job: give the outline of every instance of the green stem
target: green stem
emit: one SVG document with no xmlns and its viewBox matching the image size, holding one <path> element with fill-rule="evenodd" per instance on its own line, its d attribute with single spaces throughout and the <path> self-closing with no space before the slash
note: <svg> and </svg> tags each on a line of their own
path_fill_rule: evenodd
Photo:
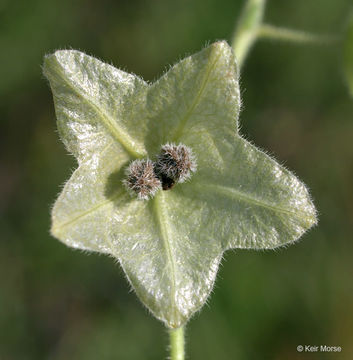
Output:
<svg viewBox="0 0 353 360">
<path fill-rule="evenodd" d="M 184 328 L 183 326 L 176 329 L 170 330 L 169 329 L 170 341 L 170 352 L 171 356 L 170 359 L 173 360 L 184 360 Z"/>
<path fill-rule="evenodd" d="M 258 35 L 258 30 L 262 23 L 266 1 L 267 0 L 248 0 L 245 5 L 234 33 L 232 40 L 232 46 L 238 62 L 239 67 L 241 67 L 248 53 L 256 39 Z"/>
<path fill-rule="evenodd" d="M 266 0 L 247 0 L 247 1 L 243 9 L 233 36 L 231 44 L 238 62 L 239 67 L 241 68 L 251 48 L 257 39 L 264 38 L 276 40 L 293 42 L 305 44 L 305 43 L 318 44 L 331 44 L 337 42 L 338 38 L 334 36 L 320 35 L 312 34 L 302 31 L 295 30 L 277 27 L 271 25 L 263 24 L 264 10 L 265 10 Z"/>
<path fill-rule="evenodd" d="M 329 36 L 312 34 L 302 31 L 295 30 L 284 28 L 276 27 L 271 25 L 263 24 L 258 29 L 258 38 L 264 38 L 276 40 L 293 42 L 300 43 L 311 43 L 326 44 L 335 42 L 338 39 L 333 36 Z"/>
</svg>

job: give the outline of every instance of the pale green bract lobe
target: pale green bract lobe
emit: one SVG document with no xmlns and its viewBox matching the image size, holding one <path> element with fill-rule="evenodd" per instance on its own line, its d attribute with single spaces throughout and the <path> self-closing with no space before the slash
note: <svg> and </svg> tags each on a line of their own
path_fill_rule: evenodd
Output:
<svg viewBox="0 0 353 360">
<path fill-rule="evenodd" d="M 218 42 L 176 64 L 156 82 L 150 85 L 134 75 L 128 74 L 83 53 L 72 50 L 58 51 L 45 58 L 44 73 L 49 80 L 53 93 L 60 135 L 68 150 L 76 156 L 79 166 L 66 184 L 52 211 L 52 234 L 67 245 L 76 248 L 106 253 L 118 259 L 137 295 L 156 317 L 172 328 L 180 327 L 204 304 L 213 286 L 220 261 L 225 250 L 232 248 L 272 249 L 294 241 L 316 222 L 316 212 L 306 188 L 296 177 L 239 135 L 237 122 L 240 109 L 240 97 L 236 62 L 232 51 L 226 42 Z M 168 143 L 182 143 L 191 149 L 197 161 L 197 169 L 190 180 L 166 191 L 159 190 L 153 199 L 143 201 L 130 195 L 123 184 L 126 167 L 137 158 L 153 158 L 163 145 Z"/>
</svg>

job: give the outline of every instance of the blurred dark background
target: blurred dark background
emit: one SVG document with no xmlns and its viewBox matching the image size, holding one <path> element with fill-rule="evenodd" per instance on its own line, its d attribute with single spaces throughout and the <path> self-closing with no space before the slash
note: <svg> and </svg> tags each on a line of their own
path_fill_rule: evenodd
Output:
<svg viewBox="0 0 353 360">
<path fill-rule="evenodd" d="M 163 359 L 167 357 L 168 337 L 163 325 L 149 315 L 131 291 L 119 267 L 111 258 L 72 250 L 50 236 L 50 209 L 63 183 L 76 166 L 73 157 L 67 154 L 57 135 L 51 92 L 41 72 L 42 56 L 60 48 L 80 49 L 127 71 L 136 73 L 148 81 L 158 78 L 167 66 L 185 55 L 198 51 L 209 41 L 231 38 L 235 21 L 243 4 L 240 0 L 207 0 L 99 1 L 44 0 L 20 1 L 0 0 L 0 286 L 0 360 Z M 257 145 L 267 150 L 301 178 L 309 187 L 320 215 L 320 223 L 293 246 L 273 252 L 238 251 L 226 253 L 214 291 L 207 305 L 187 326 L 187 351 L 189 359 L 353 359 L 353 283 L 352 279 L 353 223 L 353 99 L 349 98 L 342 74 L 340 44 L 332 46 L 302 46 L 264 41 L 256 44 L 243 69 L 241 80 L 244 107 L 241 115 L 242 133 Z M 267 3 L 266 22 L 321 33 L 341 34 L 351 5 L 351 0 L 289 1 L 272 0 Z M 342 346 L 341 354 L 298 353 L 295 348 L 301 344 Z"/>
</svg>

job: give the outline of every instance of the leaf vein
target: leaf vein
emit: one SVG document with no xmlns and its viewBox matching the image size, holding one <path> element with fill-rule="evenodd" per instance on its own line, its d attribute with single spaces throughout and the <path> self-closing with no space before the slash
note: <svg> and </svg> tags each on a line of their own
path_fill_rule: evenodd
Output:
<svg viewBox="0 0 353 360">
<path fill-rule="evenodd" d="M 275 212 L 291 216 L 302 222 L 303 221 L 308 224 L 314 225 L 316 221 L 315 215 L 308 212 L 301 211 L 300 213 L 296 211 L 292 211 L 279 206 L 274 205 L 267 202 L 263 200 L 260 200 L 244 192 L 228 187 L 219 185 L 209 184 L 198 184 L 206 192 L 208 187 L 210 189 L 207 191 L 215 191 L 226 195 L 230 195 L 235 198 L 239 200 L 244 201 L 252 205 L 262 207 Z"/>
<path fill-rule="evenodd" d="M 106 112 L 101 110 L 99 106 L 95 104 L 94 100 L 89 97 L 87 93 L 82 92 L 74 86 L 64 74 L 60 67 L 55 68 L 58 75 L 72 91 L 74 93 L 80 97 L 85 103 L 95 111 L 101 120 L 104 125 L 107 129 L 113 136 L 125 149 L 130 156 L 138 158 L 145 156 L 145 151 L 136 151 L 136 142 L 122 129 L 117 125 L 115 120 Z"/>
<path fill-rule="evenodd" d="M 70 225 L 74 224 L 78 222 L 85 217 L 93 213 L 99 209 L 109 204 L 114 202 L 122 193 L 122 191 L 119 191 L 119 192 L 109 199 L 105 201 L 99 203 L 87 210 L 80 213 L 76 216 L 73 218 L 54 227 L 53 227 L 52 231 L 55 233 L 59 233 L 62 229 Z"/>
<path fill-rule="evenodd" d="M 218 61 L 222 54 L 222 52 L 218 52 L 220 53 L 216 56 L 216 58 L 206 69 L 200 88 L 196 96 L 189 109 L 186 113 L 184 117 L 180 122 L 173 139 L 174 142 L 177 142 L 181 136 L 183 132 L 183 130 L 187 122 L 191 116 L 194 110 L 197 106 L 198 105 L 208 83 L 210 76 Z"/>
<path fill-rule="evenodd" d="M 163 193 L 160 193 L 154 198 L 155 202 L 155 208 L 154 206 L 156 216 L 159 226 L 162 239 L 171 273 L 171 310 L 174 315 L 175 321 L 177 317 L 175 312 L 177 312 L 175 300 L 176 290 L 176 270 L 175 261 L 173 257 L 171 246 L 171 230 L 168 223 L 167 219 Z"/>
</svg>

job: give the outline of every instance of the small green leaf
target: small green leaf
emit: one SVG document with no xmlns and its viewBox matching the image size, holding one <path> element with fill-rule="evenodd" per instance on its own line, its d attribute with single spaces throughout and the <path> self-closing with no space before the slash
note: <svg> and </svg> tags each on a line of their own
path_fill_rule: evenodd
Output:
<svg viewBox="0 0 353 360">
<path fill-rule="evenodd" d="M 52 234 L 70 247 L 112 254 L 119 261 L 138 296 L 156 317 L 172 328 L 180 327 L 204 304 L 212 288 L 223 252 L 230 248 L 274 248 L 294 241 L 316 222 L 316 212 L 305 186 L 291 173 L 239 136 L 237 123 L 240 107 L 240 100 L 236 62 L 231 48 L 224 42 L 218 42 L 175 65 L 156 83 L 148 85 L 137 77 L 123 72 L 77 51 L 59 51 L 45 59 L 44 71 L 50 82 L 53 92 L 60 134 L 69 151 L 77 157 L 79 165 L 65 186 L 52 211 Z M 122 184 L 127 166 L 134 159 L 143 157 L 153 159 L 165 143 L 182 143 L 191 148 L 197 160 L 197 170 L 189 181 L 166 191 L 160 190 L 153 199 L 143 201 L 131 196 Z"/>
<path fill-rule="evenodd" d="M 344 42 L 344 69 L 347 82 L 351 96 L 353 96 L 353 13 L 352 13 L 349 20 Z"/>
</svg>

